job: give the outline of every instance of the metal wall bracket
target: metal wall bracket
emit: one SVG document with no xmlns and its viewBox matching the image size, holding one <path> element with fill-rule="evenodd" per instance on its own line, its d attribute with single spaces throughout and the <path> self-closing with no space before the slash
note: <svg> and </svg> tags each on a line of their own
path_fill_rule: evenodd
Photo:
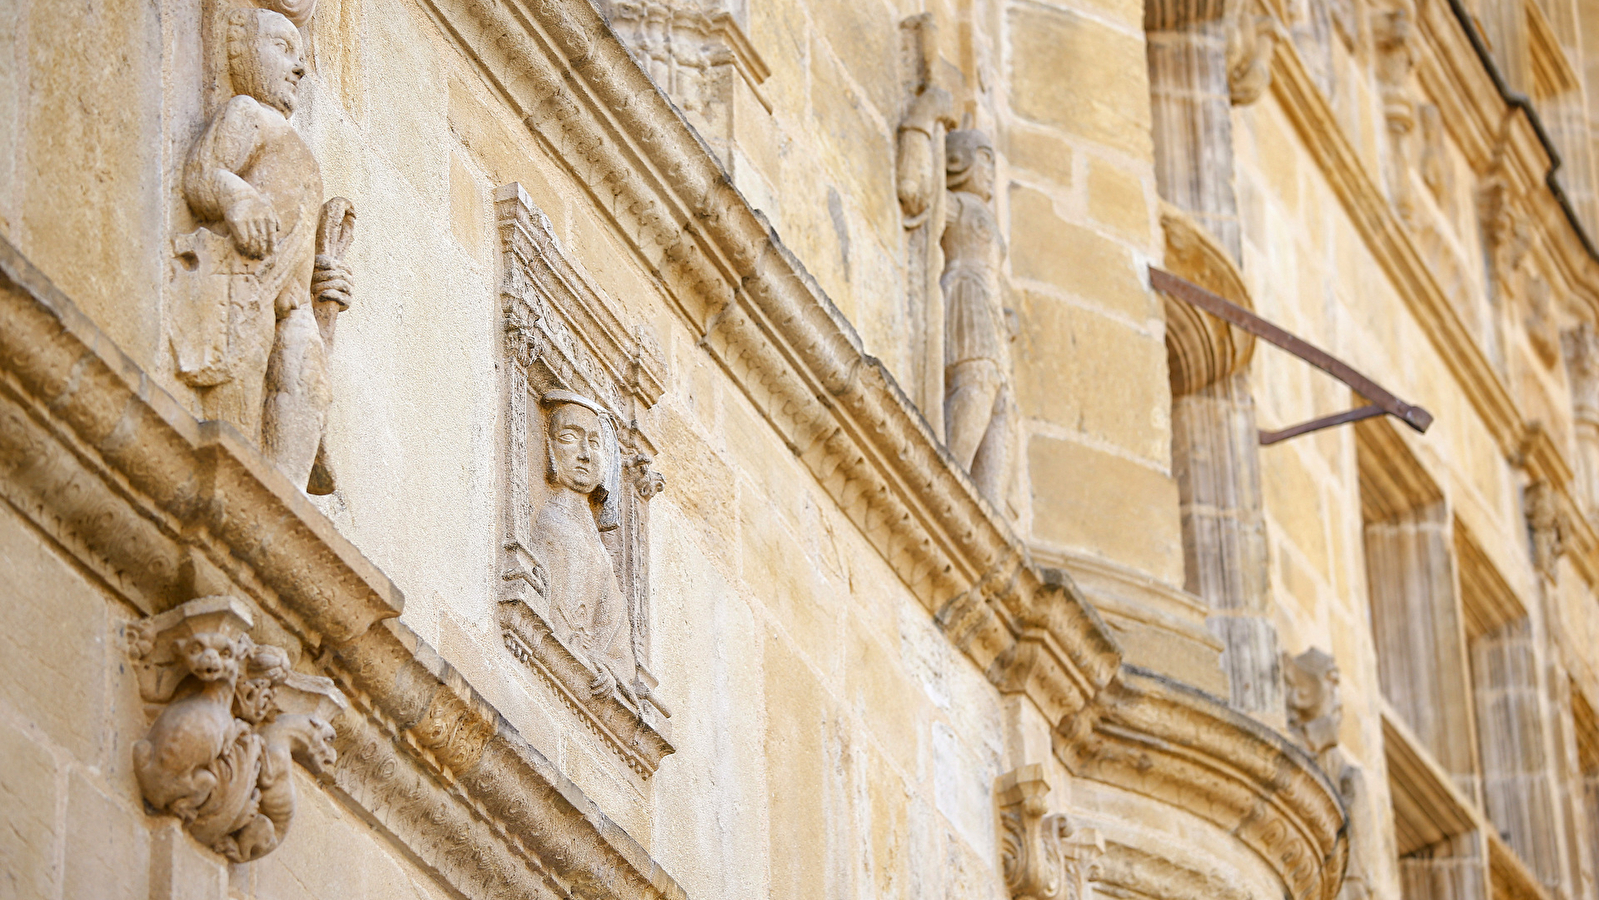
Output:
<svg viewBox="0 0 1599 900">
<path fill-rule="evenodd" d="M 1185 279 L 1151 265 L 1149 272 L 1152 287 L 1241 329 L 1294 355 L 1338 379 L 1368 401 L 1369 405 L 1312 420 L 1278 431 L 1259 431 L 1259 441 L 1263 446 L 1322 429 L 1387 414 L 1398 418 L 1419 433 L 1425 433 L 1434 418 L 1426 409 L 1405 402 L 1344 362 L 1238 305 Z"/>
</svg>

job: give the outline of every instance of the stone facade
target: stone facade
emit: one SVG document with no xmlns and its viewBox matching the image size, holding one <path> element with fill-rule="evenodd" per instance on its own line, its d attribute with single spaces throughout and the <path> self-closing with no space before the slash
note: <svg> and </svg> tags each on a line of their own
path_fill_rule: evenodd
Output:
<svg viewBox="0 0 1599 900">
<path fill-rule="evenodd" d="M 35 898 L 993 898 L 997 900 L 1581 900 L 1599 895 L 1599 232 L 1589 101 L 1599 14 L 1567 0 L 1147 0 L 802 3 L 797 0 L 114 0 L 90 6 L 15 0 L 0 8 L 0 807 L 0 897 Z M 1345 384 L 1150 285 L 1152 266 L 1177 274 L 1331 352 L 1436 418 L 1424 435 L 1378 417 L 1262 446 L 1260 435 L 1361 402 Z"/>
</svg>

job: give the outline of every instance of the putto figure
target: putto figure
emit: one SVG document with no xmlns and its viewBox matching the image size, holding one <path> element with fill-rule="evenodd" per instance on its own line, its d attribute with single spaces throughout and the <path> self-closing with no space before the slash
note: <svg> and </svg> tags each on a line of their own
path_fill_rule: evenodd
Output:
<svg viewBox="0 0 1599 900">
<path fill-rule="evenodd" d="M 594 401 L 569 391 L 550 391 L 542 400 L 549 409 L 547 422 L 548 478 L 553 489 L 534 520 L 532 550 L 543 568 L 552 629 L 558 638 L 592 666 L 595 675 L 589 690 L 596 699 L 619 690 L 636 704 L 641 691 L 632 646 L 628 607 L 618 585 L 612 559 L 601 538 L 601 532 L 619 527 L 620 451 L 610 416 Z"/>
<path fill-rule="evenodd" d="M 991 206 L 995 176 L 993 144 L 982 131 L 964 129 L 951 132 L 946 139 L 946 218 L 941 243 L 946 261 L 940 282 L 945 296 L 945 384 L 944 415 L 947 446 L 958 462 L 970 472 L 980 491 L 998 507 L 1002 504 L 1010 455 L 1009 412 L 1011 404 L 1008 347 L 1011 332 L 1002 303 L 999 274 L 1006 247 Z"/>
<path fill-rule="evenodd" d="M 324 206 L 318 162 L 288 119 L 296 107 L 298 82 L 304 73 L 300 34 L 288 18 L 271 10 L 240 8 L 226 16 L 227 65 L 235 93 L 193 147 L 184 170 L 183 190 L 193 214 L 208 227 L 177 237 L 171 336 L 180 378 L 201 390 L 205 416 L 229 421 L 260 445 L 264 453 L 298 486 L 326 494 L 333 489 L 325 464 L 313 479 L 331 395 L 326 359 L 336 313 L 350 304 L 351 278 L 340 258 L 352 234 L 354 216 L 348 201 L 336 197 Z"/>
</svg>

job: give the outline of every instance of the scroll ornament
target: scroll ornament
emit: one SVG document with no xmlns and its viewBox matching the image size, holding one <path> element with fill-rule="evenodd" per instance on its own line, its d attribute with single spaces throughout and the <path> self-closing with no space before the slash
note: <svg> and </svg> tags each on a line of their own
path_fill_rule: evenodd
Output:
<svg viewBox="0 0 1599 900">
<path fill-rule="evenodd" d="M 129 625 L 125 632 L 143 700 L 161 706 L 146 736 L 133 746 L 134 771 L 147 804 L 157 812 L 177 816 L 194 839 L 237 863 L 259 859 L 281 844 L 294 814 L 296 799 L 291 762 L 296 760 L 316 774 L 332 766 L 336 757 L 331 720 L 348 705 L 329 679 L 291 671 L 289 655 L 279 646 L 255 643 L 248 634 L 253 622 L 248 607 L 229 595 L 194 599 L 172 610 Z"/>
<path fill-rule="evenodd" d="M 1088 900 L 1095 862 L 1105 849 L 1103 839 L 1094 829 L 1074 829 L 1064 814 L 1048 813 L 1044 798 L 1050 789 L 1040 765 L 1032 764 L 1008 773 L 1000 780 L 1001 864 L 1007 890 L 1012 900 Z"/>
</svg>

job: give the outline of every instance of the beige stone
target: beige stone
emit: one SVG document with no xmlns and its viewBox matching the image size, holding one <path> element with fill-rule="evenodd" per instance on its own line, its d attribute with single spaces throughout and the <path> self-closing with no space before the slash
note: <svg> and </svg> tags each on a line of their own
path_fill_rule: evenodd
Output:
<svg viewBox="0 0 1599 900">
<path fill-rule="evenodd" d="M 1159 470 L 1074 441 L 1035 435 L 1028 446 L 1028 458 L 1034 489 L 1034 533 L 1044 540 L 1067 546 L 1086 548 L 1117 546 L 1125 549 L 1115 557 L 1121 562 L 1163 576 L 1181 568 L 1181 546 L 1174 519 L 1158 515 L 1159 511 L 1175 509 L 1178 488 L 1172 478 Z"/>
<path fill-rule="evenodd" d="M 1145 160 L 1150 157 L 1148 86 L 1142 41 L 1128 30 L 1114 29 L 1076 12 L 1018 5 L 1009 11 L 1007 25 L 1012 44 L 1011 103 L 1019 116 Z M 1088 57 L 1100 61 L 1091 67 L 1082 63 Z"/>
<path fill-rule="evenodd" d="M 1132 248 L 1062 218 L 1049 196 L 1026 186 L 1012 185 L 1009 192 L 1012 235 L 1011 268 L 1015 277 L 1040 282 L 1140 323 L 1152 316 L 1154 308 L 1149 294 L 1141 286 L 1135 269 L 1131 266 Z"/>
<path fill-rule="evenodd" d="M 35 737 L 8 723 L 0 723 L 0 748 L 7 763 L 0 775 L 0 811 L 9 826 L 0 841 L 0 868 L 8 895 L 19 898 L 45 898 L 58 896 L 62 875 L 57 849 L 61 838 L 57 817 L 58 772 L 56 764 L 49 751 Z"/>
</svg>

